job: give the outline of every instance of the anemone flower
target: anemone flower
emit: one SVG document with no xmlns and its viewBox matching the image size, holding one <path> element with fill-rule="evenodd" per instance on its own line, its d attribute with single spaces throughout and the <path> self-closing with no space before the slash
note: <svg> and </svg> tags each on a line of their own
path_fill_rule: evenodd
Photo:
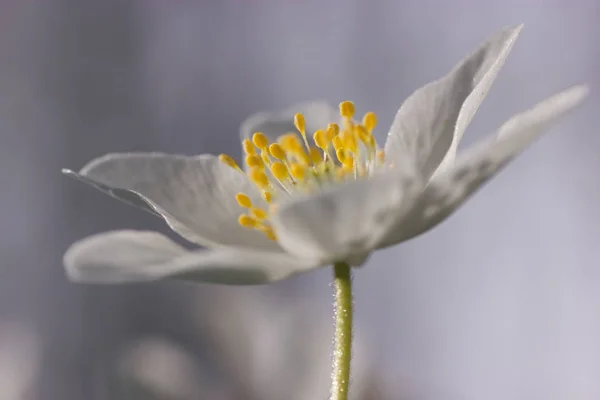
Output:
<svg viewBox="0 0 600 400">
<path fill-rule="evenodd" d="M 402 104 L 389 130 L 385 146 L 380 147 L 375 139 L 376 114 L 368 112 L 357 122 L 353 102 L 342 102 L 338 113 L 323 102 L 306 103 L 280 113 L 262 113 L 246 119 L 241 129 L 244 154 L 242 167 L 230 156 L 205 154 L 190 156 L 149 153 L 109 154 L 89 162 L 78 174 L 67 169 L 63 172 L 120 199 L 162 217 L 173 230 L 187 240 L 206 249 L 188 250 L 158 232 L 125 230 L 102 233 L 84 239 L 72 245 L 65 254 L 64 261 L 69 277 L 76 281 L 113 283 L 177 278 L 223 284 L 264 284 L 336 263 L 359 267 L 373 251 L 408 240 L 432 228 L 445 219 L 474 192 L 533 141 L 545 128 L 580 102 L 588 92 L 584 86 L 572 87 L 541 102 L 529 110 L 513 117 L 485 140 L 457 156 L 458 144 L 509 53 L 520 31 L 521 26 L 503 30 L 458 64 L 448 75 L 417 90 Z"/>
</svg>

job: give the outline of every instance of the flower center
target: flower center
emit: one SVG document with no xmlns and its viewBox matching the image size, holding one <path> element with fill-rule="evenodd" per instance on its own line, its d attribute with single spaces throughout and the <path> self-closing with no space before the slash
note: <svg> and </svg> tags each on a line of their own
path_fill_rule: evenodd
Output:
<svg viewBox="0 0 600 400">
<path fill-rule="evenodd" d="M 378 146 L 372 134 L 378 119 L 373 112 L 368 112 L 363 116 L 361 124 L 353 120 L 355 112 L 354 104 L 348 100 L 339 104 L 342 125 L 331 123 L 326 127 L 318 130 L 312 135 L 312 145 L 307 136 L 305 120 L 303 115 L 299 113 L 294 116 L 294 124 L 300 135 L 294 132 L 285 133 L 271 143 L 263 133 L 259 132 L 254 133 L 251 139 L 245 139 L 242 143 L 248 170 L 244 173 L 232 157 L 222 154 L 218 157 L 223 163 L 247 175 L 250 180 L 260 191 L 265 202 L 269 205 L 268 209 L 253 203 L 249 196 L 240 192 L 236 196 L 237 203 L 245 210 L 238 219 L 239 224 L 245 228 L 259 230 L 272 240 L 277 240 L 269 220 L 269 213 L 274 210 L 277 201 L 295 194 L 308 194 L 319 190 L 324 186 L 371 176 L 379 166 L 383 165 L 385 154 Z"/>
</svg>

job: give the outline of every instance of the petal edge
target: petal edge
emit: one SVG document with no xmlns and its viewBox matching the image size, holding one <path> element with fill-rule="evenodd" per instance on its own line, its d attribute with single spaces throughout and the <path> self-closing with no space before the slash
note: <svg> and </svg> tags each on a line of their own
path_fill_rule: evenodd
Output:
<svg viewBox="0 0 600 400">
<path fill-rule="evenodd" d="M 175 279 L 203 283 L 213 283 L 231 285 L 257 285 L 281 280 L 302 272 L 306 272 L 319 267 L 319 265 L 281 253 L 231 248 L 221 248 L 209 250 L 188 251 L 175 243 L 165 236 L 156 232 L 127 230 L 105 232 L 85 238 L 73 244 L 66 252 L 63 260 L 68 277 L 75 282 L 100 283 L 120 283 L 147 282 L 165 279 Z"/>
<path fill-rule="evenodd" d="M 435 177 L 426 188 L 420 199 L 406 217 L 396 221 L 380 245 L 380 248 L 387 247 L 419 235 L 434 227 L 451 215 L 459 206 L 488 180 L 497 173 L 536 139 L 551 124 L 581 103 L 590 90 L 585 86 L 576 86 L 557 94 L 539 103 L 529 110 L 515 116 L 502 125 L 495 135 L 477 144 L 460 156 L 456 164 Z"/>
</svg>

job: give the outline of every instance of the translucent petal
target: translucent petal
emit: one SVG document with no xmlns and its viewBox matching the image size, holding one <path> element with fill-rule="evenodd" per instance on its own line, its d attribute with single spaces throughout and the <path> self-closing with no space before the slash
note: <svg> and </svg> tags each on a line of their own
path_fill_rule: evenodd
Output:
<svg viewBox="0 0 600 400">
<path fill-rule="evenodd" d="M 170 278 L 200 282 L 236 285 L 250 285 L 267 283 L 283 279 L 319 267 L 319 265 L 281 253 L 225 247 L 208 250 L 188 251 L 157 232 L 127 230 L 107 232 L 88 237 L 72 245 L 64 255 L 64 264 L 69 278 L 74 281 L 96 283 L 120 283 L 150 281 Z"/>
<path fill-rule="evenodd" d="M 246 119 L 242 124 L 240 130 L 241 139 L 251 138 L 255 132 L 261 132 L 268 138 L 270 142 L 274 142 L 281 135 L 291 132 L 298 133 L 294 125 L 294 114 L 301 113 L 305 116 L 307 134 L 312 144 L 312 135 L 316 130 L 326 128 L 329 123 L 340 123 L 340 116 L 338 110 L 334 108 L 324 101 L 313 101 L 296 104 L 280 112 L 263 112 L 255 114 Z"/>
<path fill-rule="evenodd" d="M 505 29 L 487 42 L 479 49 L 470 55 L 452 70 L 448 75 L 417 90 L 404 102 L 397 113 L 389 132 L 385 148 L 387 159 L 391 162 L 408 156 L 415 160 L 425 180 L 429 178 L 443 162 L 447 164 L 453 161 L 457 146 L 466 128 L 486 95 L 510 51 L 521 29 L 520 27 Z"/>
<path fill-rule="evenodd" d="M 412 204 L 415 197 L 422 192 L 422 182 L 418 180 L 415 173 L 410 173 L 410 168 L 403 168 L 378 175 L 368 180 L 359 180 L 333 187 L 314 196 L 297 199 L 282 205 L 280 210 L 271 218 L 280 244 L 289 252 L 297 256 L 317 259 L 324 263 L 339 261 L 347 261 L 354 265 L 360 265 L 388 230 L 388 225 L 394 220 L 389 218 L 405 207 Z"/>
<path fill-rule="evenodd" d="M 275 250 L 280 249 L 276 243 L 268 240 L 259 232 L 242 228 L 236 220 L 244 210 L 236 203 L 235 194 L 239 191 L 244 192 L 252 197 L 257 203 L 262 201 L 255 189 L 241 172 L 225 165 L 212 155 L 202 155 L 193 157 L 169 155 L 158 153 L 127 153 L 125 154 L 109 154 L 94 160 L 84 167 L 78 175 L 68 170 L 69 174 L 99 189 L 134 205 L 139 205 L 144 202 L 155 212 L 161 215 L 173 230 L 192 242 L 206 246 L 237 246 Z"/>
<path fill-rule="evenodd" d="M 555 95 L 538 104 L 530 110 L 515 116 L 505 123 L 494 136 L 470 149 L 462 155 L 454 165 L 441 173 L 431 181 L 410 213 L 399 216 L 382 242 L 379 247 L 386 247 L 411 238 L 432 228 L 448 217 L 454 211 L 471 195 L 529 145 L 547 128 L 559 118 L 579 104 L 587 96 L 588 89 L 582 86 L 577 86 Z"/>
</svg>

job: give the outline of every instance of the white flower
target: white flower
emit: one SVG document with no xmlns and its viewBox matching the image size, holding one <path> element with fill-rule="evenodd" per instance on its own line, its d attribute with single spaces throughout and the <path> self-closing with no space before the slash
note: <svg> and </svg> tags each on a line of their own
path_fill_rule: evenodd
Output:
<svg viewBox="0 0 600 400">
<path fill-rule="evenodd" d="M 229 284 L 260 284 L 279 280 L 340 261 L 360 266 L 372 251 L 407 240 L 432 228 L 446 218 L 476 190 L 517 155 L 554 121 L 581 102 L 588 92 L 587 87 L 577 86 L 546 99 L 531 109 L 513 117 L 488 139 L 456 157 L 458 143 L 504 62 L 521 30 L 521 26 L 502 31 L 469 56 L 443 78 L 419 89 L 406 100 L 397 113 L 382 150 L 371 135 L 377 119 L 373 113 L 367 113 L 360 124 L 353 120 L 354 105 L 347 101 L 340 105 L 340 115 L 321 102 L 300 105 L 294 110 L 276 114 L 260 114 L 250 118 L 242 126 L 243 146 L 246 153 L 245 173 L 230 157 L 205 155 L 191 157 L 160 154 L 110 154 L 92 161 L 77 174 L 71 171 L 65 172 L 112 195 L 162 216 L 172 229 L 185 238 L 208 249 L 188 251 L 159 233 L 143 231 L 117 231 L 98 234 L 75 243 L 65 254 L 64 261 L 69 277 L 75 281 L 106 282 L 145 281 L 170 278 Z M 302 134 L 285 134 L 294 129 Z"/>
</svg>

